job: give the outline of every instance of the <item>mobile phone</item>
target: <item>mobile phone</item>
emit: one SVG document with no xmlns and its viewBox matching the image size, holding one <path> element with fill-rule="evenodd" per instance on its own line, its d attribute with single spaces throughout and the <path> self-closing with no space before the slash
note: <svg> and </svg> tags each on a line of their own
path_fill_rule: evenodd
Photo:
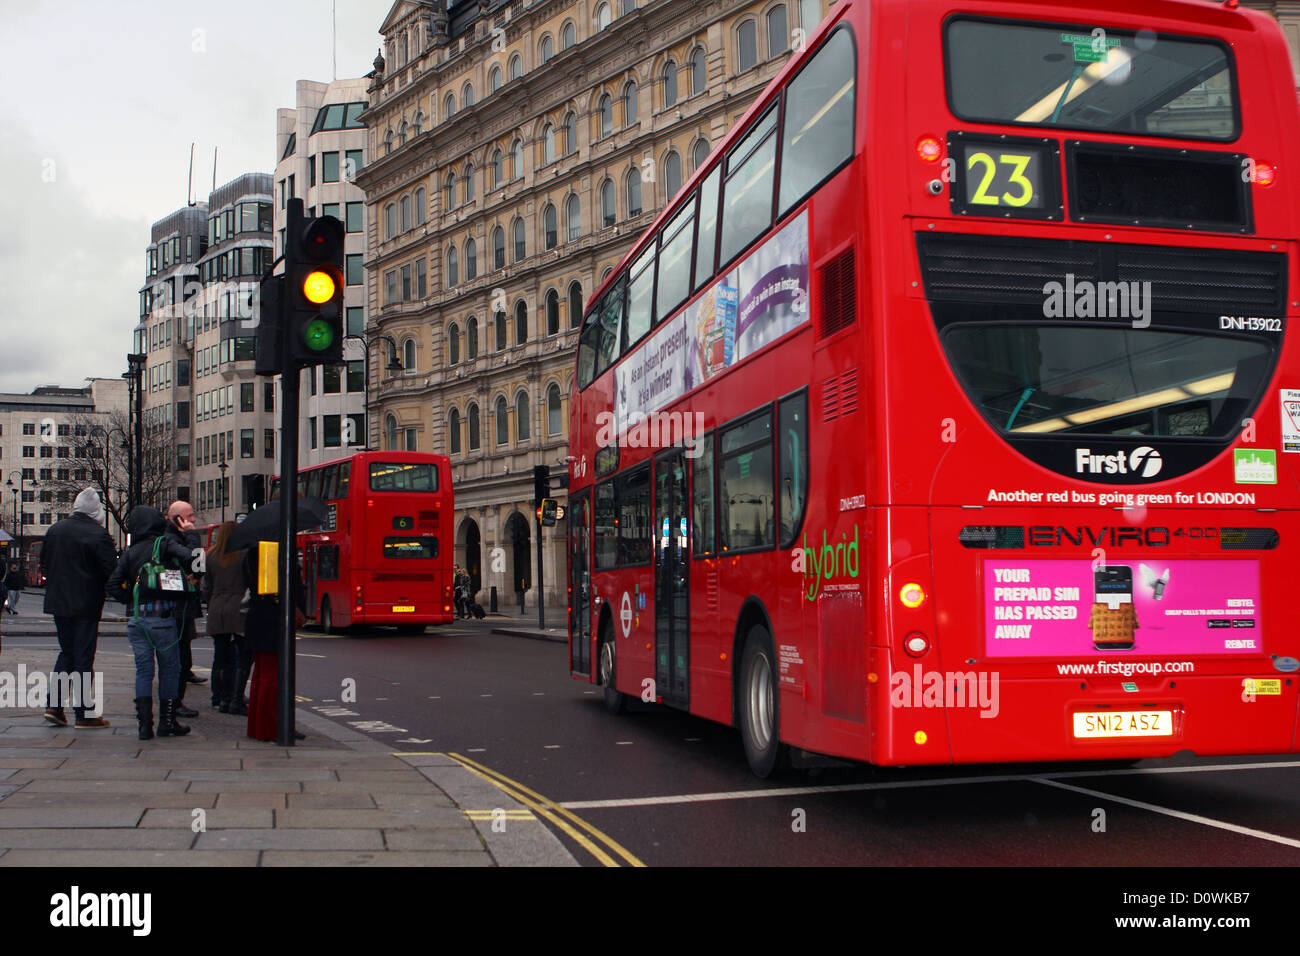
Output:
<svg viewBox="0 0 1300 956">
<path fill-rule="evenodd" d="M 1099 566 L 1094 571 L 1094 605 L 1090 625 L 1093 631 L 1094 646 L 1099 650 L 1125 650 L 1134 648 L 1134 634 L 1137 624 L 1133 600 L 1132 569 L 1127 566 Z"/>
</svg>

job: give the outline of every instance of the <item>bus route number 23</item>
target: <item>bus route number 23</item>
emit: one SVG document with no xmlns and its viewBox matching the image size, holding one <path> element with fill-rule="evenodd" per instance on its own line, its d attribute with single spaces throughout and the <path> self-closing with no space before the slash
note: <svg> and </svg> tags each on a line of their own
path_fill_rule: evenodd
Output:
<svg viewBox="0 0 1300 956">
<path fill-rule="evenodd" d="M 989 152 L 977 151 L 969 154 L 967 158 L 967 172 L 972 173 L 973 192 L 968 201 L 970 205 L 1005 206 L 1020 208 L 1036 205 L 1032 165 L 1037 157 L 1031 154 L 999 153 L 996 160 Z"/>
</svg>

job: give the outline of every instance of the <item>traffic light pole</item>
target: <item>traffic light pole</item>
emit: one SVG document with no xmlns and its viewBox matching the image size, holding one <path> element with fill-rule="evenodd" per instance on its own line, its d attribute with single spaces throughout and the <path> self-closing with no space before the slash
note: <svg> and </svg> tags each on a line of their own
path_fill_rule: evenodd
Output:
<svg viewBox="0 0 1300 956">
<path fill-rule="evenodd" d="M 539 516 L 537 520 L 537 578 L 539 629 L 545 630 L 544 591 L 543 554 L 542 537 L 543 526 Z"/>
<path fill-rule="evenodd" d="M 297 608 L 296 598 L 299 586 L 296 564 L 297 500 L 300 370 L 297 365 L 291 363 L 282 371 L 281 396 L 280 526 L 279 530 L 281 617 L 280 622 L 277 743 L 282 746 L 293 746 L 296 693 L 295 612 Z"/>
</svg>

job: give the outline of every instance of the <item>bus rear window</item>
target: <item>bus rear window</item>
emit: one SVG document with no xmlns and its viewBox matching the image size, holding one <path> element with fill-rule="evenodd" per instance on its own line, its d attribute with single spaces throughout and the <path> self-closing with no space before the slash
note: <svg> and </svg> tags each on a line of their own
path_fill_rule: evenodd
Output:
<svg viewBox="0 0 1300 956">
<path fill-rule="evenodd" d="M 429 536 L 424 537 L 406 536 L 400 537 L 386 537 L 383 541 L 383 557 L 393 559 L 428 559 L 437 558 L 439 551 L 437 538 Z"/>
<path fill-rule="evenodd" d="M 374 492 L 434 492 L 438 490 L 438 477 L 436 465 L 428 463 L 379 462 L 372 462 L 369 466 L 370 490 Z"/>
<path fill-rule="evenodd" d="M 954 115 L 968 121 L 1103 131 L 1112 133 L 1226 141 L 1235 140 L 1241 128 L 1235 80 L 1226 46 L 1208 40 L 1163 36 L 1150 31 L 1127 32 L 1102 28 L 957 18 L 950 21 L 945 35 L 948 99 Z"/>
</svg>

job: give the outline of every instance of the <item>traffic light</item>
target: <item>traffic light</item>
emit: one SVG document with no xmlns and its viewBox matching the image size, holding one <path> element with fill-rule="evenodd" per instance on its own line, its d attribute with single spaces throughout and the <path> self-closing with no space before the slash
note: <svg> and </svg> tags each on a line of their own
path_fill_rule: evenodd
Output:
<svg viewBox="0 0 1300 956">
<path fill-rule="evenodd" d="M 258 302 L 258 321 L 255 338 L 255 372 L 260 375 L 275 375 L 283 372 L 282 337 L 282 310 L 284 277 L 274 276 L 262 280 Z"/>
<path fill-rule="evenodd" d="M 538 465 L 533 468 L 534 482 L 534 509 L 540 509 L 543 501 L 549 494 L 549 465 Z"/>
<path fill-rule="evenodd" d="M 286 219 L 284 311 L 287 338 L 285 359 L 301 366 L 342 363 L 343 323 L 342 319 L 344 232 L 342 223 L 335 217 L 303 218 L 301 200 L 290 200 Z"/>
<path fill-rule="evenodd" d="M 544 498 L 537 509 L 537 516 L 541 526 L 550 527 L 555 525 L 559 514 L 559 507 L 556 499 L 548 498 Z"/>
</svg>

